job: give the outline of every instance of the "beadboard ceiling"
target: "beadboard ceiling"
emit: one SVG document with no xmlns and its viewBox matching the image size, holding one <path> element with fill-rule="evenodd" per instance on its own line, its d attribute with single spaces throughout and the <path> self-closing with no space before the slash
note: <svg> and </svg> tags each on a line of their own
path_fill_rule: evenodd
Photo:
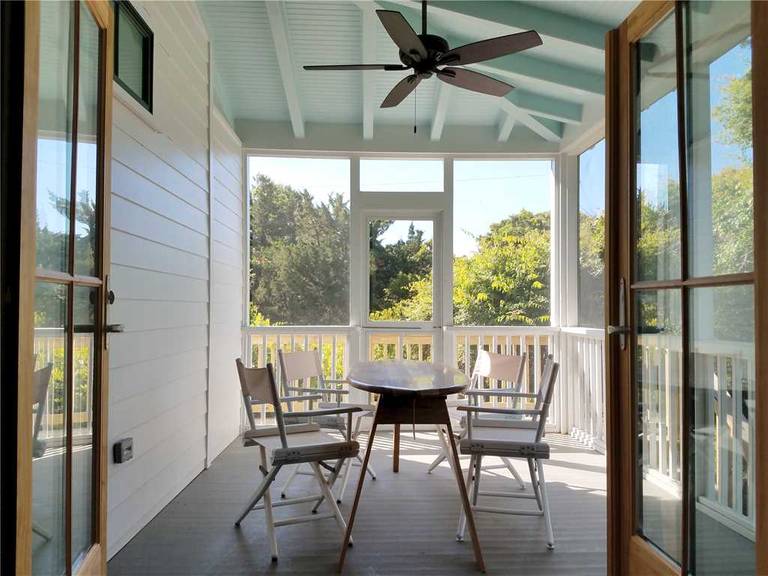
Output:
<svg viewBox="0 0 768 576">
<path fill-rule="evenodd" d="M 368 63 L 399 63 L 397 49 L 374 14 L 377 9 L 400 10 L 416 30 L 420 30 L 420 3 L 414 0 L 302 1 L 248 1 L 202 0 L 198 2 L 212 42 L 215 96 L 220 107 L 235 126 L 247 146 L 268 147 L 270 142 L 294 148 L 316 148 L 329 139 L 335 141 L 328 148 L 373 149 L 413 136 L 414 120 L 425 151 L 439 147 L 468 151 L 486 139 L 490 150 L 557 150 L 603 122 L 604 34 L 619 24 L 636 5 L 636 1 L 567 0 L 507 1 L 429 1 L 429 33 L 441 35 L 453 46 L 534 28 L 542 35 L 543 46 L 469 67 L 517 86 L 505 99 L 485 96 L 442 84 L 435 77 L 423 82 L 401 105 L 390 109 L 378 108 L 386 93 L 408 72 L 309 72 L 302 69 L 305 64 Z M 288 45 L 288 53 L 279 54 L 275 46 Z"/>
</svg>

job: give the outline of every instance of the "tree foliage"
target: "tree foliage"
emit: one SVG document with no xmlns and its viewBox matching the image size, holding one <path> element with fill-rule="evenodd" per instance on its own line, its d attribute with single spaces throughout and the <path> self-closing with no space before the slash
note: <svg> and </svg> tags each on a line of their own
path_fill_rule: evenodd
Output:
<svg viewBox="0 0 768 576">
<path fill-rule="evenodd" d="M 250 278 L 251 298 L 256 307 L 251 312 L 251 322 L 293 325 L 348 324 L 349 248 L 349 206 L 340 193 L 332 193 L 326 202 L 315 203 L 308 190 L 301 191 L 276 183 L 266 176 L 258 175 L 251 191 L 250 234 Z"/>
<path fill-rule="evenodd" d="M 392 220 L 375 220 L 370 223 L 369 232 L 370 302 L 371 320 L 394 320 L 427 321 L 432 319 L 432 267 L 433 261 L 432 240 L 425 241 L 421 230 L 416 230 L 412 222 L 409 227 L 406 239 L 384 244 L 382 238 L 393 222 Z"/>
<path fill-rule="evenodd" d="M 454 258 L 454 323 L 462 325 L 545 325 L 549 323 L 550 315 L 549 288 L 550 284 L 550 215 L 545 212 L 535 214 L 525 209 L 492 225 L 488 233 L 477 238 L 478 251 L 470 255 Z"/>
</svg>

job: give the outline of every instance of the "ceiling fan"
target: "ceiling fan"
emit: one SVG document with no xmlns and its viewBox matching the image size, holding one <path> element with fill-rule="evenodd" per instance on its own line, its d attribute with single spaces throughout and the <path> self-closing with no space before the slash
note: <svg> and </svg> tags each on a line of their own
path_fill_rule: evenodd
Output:
<svg viewBox="0 0 768 576">
<path fill-rule="evenodd" d="M 528 31 L 475 42 L 451 49 L 444 38 L 427 33 L 427 1 L 422 0 L 422 33 L 418 35 L 399 11 L 377 10 L 377 15 L 391 38 L 398 47 L 401 64 L 305 65 L 304 70 L 372 70 L 399 71 L 412 69 L 413 73 L 407 76 L 394 86 L 381 104 L 381 109 L 397 106 L 424 80 L 435 74 L 441 81 L 469 90 L 501 97 L 513 90 L 513 86 L 472 70 L 456 67 L 463 65 L 480 62 L 522 51 L 542 44 L 542 39 L 536 31 Z"/>
</svg>

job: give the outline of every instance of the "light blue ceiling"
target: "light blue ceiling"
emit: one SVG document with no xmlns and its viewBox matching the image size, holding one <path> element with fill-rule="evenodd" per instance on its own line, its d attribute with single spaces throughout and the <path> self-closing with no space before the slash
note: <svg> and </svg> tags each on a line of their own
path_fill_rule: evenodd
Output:
<svg viewBox="0 0 768 576">
<path fill-rule="evenodd" d="M 452 88 L 440 90 L 436 77 L 422 82 L 415 94 L 393 109 L 379 109 L 379 103 L 405 72 L 306 72 L 301 67 L 306 64 L 377 63 L 398 63 L 398 51 L 373 13 L 379 8 L 401 11 L 415 29 L 420 29 L 420 3 L 414 0 L 304 1 L 253 1 L 199 0 L 199 5 L 213 46 L 214 88 L 220 105 L 236 126 L 246 122 L 251 126 L 268 123 L 273 131 L 278 123 L 292 127 L 293 136 L 301 141 L 318 125 L 343 126 L 346 134 L 351 126 L 359 126 L 360 138 L 377 140 L 377 128 L 417 124 L 431 131 L 431 140 L 441 139 L 443 131 L 458 134 L 461 127 L 486 130 L 490 140 L 505 139 L 503 125 L 511 119 L 514 137 L 558 144 L 563 136 L 588 129 L 602 118 L 604 82 L 604 33 L 619 24 L 636 5 L 637 1 L 557 0 L 524 2 L 440 0 L 429 1 L 429 32 L 444 36 L 452 46 L 535 28 L 545 41 L 540 47 L 470 67 L 517 86 L 504 100 Z M 279 59 L 276 47 L 282 43 L 290 49 Z"/>
</svg>

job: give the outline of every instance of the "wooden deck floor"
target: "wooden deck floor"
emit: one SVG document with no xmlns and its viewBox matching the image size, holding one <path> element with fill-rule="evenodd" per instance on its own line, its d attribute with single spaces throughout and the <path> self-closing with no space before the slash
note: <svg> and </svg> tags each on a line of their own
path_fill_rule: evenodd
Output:
<svg viewBox="0 0 768 576">
<path fill-rule="evenodd" d="M 258 450 L 243 448 L 237 440 L 124 548 L 108 563 L 110 576 L 131 575 L 334 574 L 341 537 L 333 520 L 277 528 L 280 562 L 271 565 L 262 512 L 252 512 L 239 530 L 231 524 L 258 482 Z M 391 434 L 377 434 L 372 458 L 379 480 L 366 482 L 353 536 L 356 543 L 347 556 L 346 574 L 377 575 L 476 575 L 470 542 L 456 543 L 455 532 L 459 504 L 456 486 L 446 463 L 427 476 L 426 467 L 437 452 L 435 434 L 418 432 L 415 441 L 409 432 L 402 435 L 400 474 L 391 472 Z M 489 574 L 542 575 L 605 575 L 606 535 L 605 457 L 587 449 L 567 436 L 547 435 L 554 451 L 546 470 L 557 549 L 547 552 L 542 518 L 488 514 L 478 514 L 478 528 Z M 492 459 L 483 477 L 484 490 L 509 489 L 509 474 L 499 461 Z M 316 492 L 309 476 L 299 476 L 292 493 Z M 348 516 L 355 482 L 351 481 L 341 512 Z M 525 478 L 526 465 L 521 461 L 517 468 Z M 277 511 L 278 518 L 286 514 L 284 509 Z"/>
</svg>

